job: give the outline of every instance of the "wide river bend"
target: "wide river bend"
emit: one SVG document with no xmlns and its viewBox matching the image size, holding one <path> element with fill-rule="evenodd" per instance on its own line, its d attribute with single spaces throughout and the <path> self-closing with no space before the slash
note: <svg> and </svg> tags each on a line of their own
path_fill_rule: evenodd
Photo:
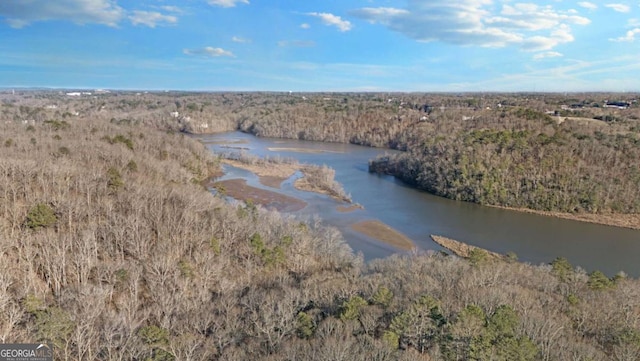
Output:
<svg viewBox="0 0 640 361">
<path fill-rule="evenodd" d="M 543 216 L 482 206 L 469 203 L 449 200 L 414 189 L 393 177 L 368 173 L 368 160 L 388 150 L 345 144 L 262 138 L 239 132 L 193 136 L 215 152 L 234 152 L 242 151 L 259 156 L 294 158 L 302 163 L 324 164 L 336 170 L 336 179 L 352 197 L 353 201 L 362 204 L 365 208 L 347 213 L 337 212 L 337 202 L 325 196 L 296 190 L 290 181 L 285 181 L 280 190 L 262 186 L 255 175 L 242 169 L 227 167 L 224 179 L 243 178 L 252 186 L 267 189 L 303 199 L 309 205 L 295 214 L 310 217 L 317 215 L 325 222 L 340 229 L 354 251 L 363 253 L 365 259 L 384 257 L 400 251 L 387 244 L 381 243 L 351 229 L 353 223 L 363 220 L 379 220 L 410 237 L 421 250 L 438 250 L 443 249 L 429 238 L 431 234 L 444 236 L 500 253 L 515 252 L 520 260 L 534 264 L 548 263 L 559 256 L 565 257 L 573 264 L 590 271 L 598 269 L 611 276 L 621 270 L 636 278 L 640 275 L 640 231 Z"/>
</svg>

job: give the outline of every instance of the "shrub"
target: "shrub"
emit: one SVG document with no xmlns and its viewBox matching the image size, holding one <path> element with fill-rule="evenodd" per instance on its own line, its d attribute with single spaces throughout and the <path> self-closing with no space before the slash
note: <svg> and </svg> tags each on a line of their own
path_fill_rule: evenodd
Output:
<svg viewBox="0 0 640 361">
<path fill-rule="evenodd" d="M 133 160 L 130 160 L 127 165 L 127 169 L 131 172 L 136 172 L 138 169 L 137 163 Z"/>
<path fill-rule="evenodd" d="M 107 185 L 110 190 L 114 191 L 120 188 L 124 185 L 124 182 L 120 173 L 117 169 L 116 169 L 112 167 L 107 170 L 108 181 Z"/>
<path fill-rule="evenodd" d="M 389 307 L 394 298 L 393 292 L 386 287 L 382 286 L 380 286 L 372 298 L 373 303 L 376 304 L 383 306 L 385 308 Z"/>
<path fill-rule="evenodd" d="M 48 205 L 43 203 L 39 203 L 28 212 L 27 217 L 25 224 L 28 228 L 37 229 L 43 227 L 48 227 L 54 225 L 57 221 L 57 217 L 53 209 Z"/>
<path fill-rule="evenodd" d="M 306 339 L 311 337 L 313 335 L 315 328 L 313 318 L 306 313 L 302 311 L 298 313 L 296 320 L 297 326 L 297 330 L 298 337 Z"/>
<path fill-rule="evenodd" d="M 597 270 L 589 274 L 589 278 L 587 284 L 591 290 L 601 290 L 610 288 L 615 284 L 611 280 L 604 275 L 601 271 Z"/>
<path fill-rule="evenodd" d="M 59 147 L 58 152 L 61 155 L 68 155 L 70 154 L 70 150 L 66 147 L 62 146 L 64 147 Z"/>
<path fill-rule="evenodd" d="M 66 129 L 70 127 L 70 124 L 65 121 L 52 120 L 43 121 L 45 122 L 43 123 L 46 124 L 50 125 L 53 129 L 57 131 L 57 130 Z"/>
<path fill-rule="evenodd" d="M 361 313 L 361 308 L 367 305 L 367 301 L 362 298 L 363 297 L 358 296 L 354 296 L 343 303 L 342 307 L 342 311 L 340 315 L 340 319 L 344 321 L 351 320 L 355 320 L 359 318 Z"/>
</svg>

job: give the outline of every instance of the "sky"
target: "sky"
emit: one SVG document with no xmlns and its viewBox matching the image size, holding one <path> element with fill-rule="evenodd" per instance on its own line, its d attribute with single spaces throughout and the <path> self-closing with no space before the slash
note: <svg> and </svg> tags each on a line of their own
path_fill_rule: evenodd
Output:
<svg viewBox="0 0 640 361">
<path fill-rule="evenodd" d="M 568 92 L 599 91 L 640 92 L 640 0 L 585 1 L 571 0 L 526 1 L 504 0 L 0 0 L 0 87 L 39 87 L 101 89 L 230 91 L 354 91 L 448 92 L 505 91 Z"/>
</svg>

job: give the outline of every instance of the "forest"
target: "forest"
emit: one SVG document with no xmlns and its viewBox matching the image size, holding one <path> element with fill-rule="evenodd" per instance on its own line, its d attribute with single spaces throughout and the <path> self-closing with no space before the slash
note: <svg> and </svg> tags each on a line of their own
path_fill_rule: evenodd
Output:
<svg viewBox="0 0 640 361">
<path fill-rule="evenodd" d="M 268 101 L 274 94 L 119 95 L 64 101 L 61 95 L 29 93 L 15 98 L 3 94 L 0 129 L 0 342 L 52 342 L 57 360 L 475 360 L 640 360 L 640 281 L 621 274 L 609 278 L 597 271 L 588 274 L 560 257 L 549 264 L 531 265 L 508 259 L 495 261 L 479 250 L 466 259 L 439 253 L 417 252 L 364 263 L 346 244 L 340 233 L 317 222 L 304 222 L 250 204 L 229 203 L 202 185 L 219 167 L 220 158 L 192 138 L 175 130 L 243 127 L 264 137 L 286 128 L 288 111 L 252 121 L 251 112 L 266 112 L 282 102 L 243 108 L 237 102 Z M 363 110 L 365 127 L 358 134 L 344 118 L 321 126 L 318 119 L 291 127 L 290 131 L 308 129 L 302 136 L 408 149 L 406 157 L 422 157 L 436 151 L 448 156 L 473 157 L 473 151 L 490 153 L 496 164 L 510 157 L 567 160 L 543 157 L 526 147 L 560 157 L 555 147 L 569 146 L 606 161 L 612 172 L 622 172 L 637 152 L 633 145 L 637 136 L 630 119 L 581 127 L 566 120 L 561 127 L 536 110 L 519 115 L 518 104 L 507 110 L 500 127 L 490 117 L 475 116 L 474 121 L 446 122 L 449 113 L 397 106 L 377 95 L 365 94 L 363 102 L 379 103 L 379 110 Z M 352 118 L 359 111 L 341 98 L 328 113 Z M 484 168 L 472 168 L 460 160 L 483 192 Z M 581 208 L 613 207 L 617 198 L 607 197 L 599 203 L 577 203 Z M 549 177 L 561 187 L 561 174 L 536 178 L 545 188 Z M 384 163 L 387 172 L 410 158 L 398 158 Z M 598 166 L 577 157 L 575 162 L 587 172 Z M 436 130 L 449 134 L 439 141 L 426 136 Z M 620 211 L 633 211 L 633 203 L 621 202 Z M 632 185 L 621 178 L 620 193 Z M 540 172 L 560 171 L 559 163 Z M 505 160 L 504 172 L 514 165 Z M 55 101 L 57 109 L 45 108 Z M 502 197 L 499 187 L 494 197 Z M 553 199 L 558 204 L 574 204 Z"/>
<path fill-rule="evenodd" d="M 29 122 L 87 117 L 123 124 L 138 124 L 188 133 L 208 133 L 238 129 L 258 136 L 348 143 L 403 150 L 403 154 L 382 157 L 371 162 L 370 171 L 391 174 L 423 190 L 448 198 L 489 205 L 572 214 L 605 215 L 637 215 L 640 210 L 640 200 L 635 194 L 640 187 L 640 107 L 638 94 L 579 93 L 570 95 L 546 93 L 500 94 L 336 93 L 193 93 L 182 92 L 150 93 L 117 92 L 75 99 L 53 92 L 27 92 L 20 96 L 3 98 L 1 119 Z"/>
<path fill-rule="evenodd" d="M 611 125 L 600 122 L 584 125 L 564 121 L 561 125 L 549 115 L 528 109 L 517 108 L 500 114 L 497 120 L 482 116 L 453 124 L 437 119 L 432 129 L 425 129 L 410 142 L 405 153 L 393 156 L 384 156 L 371 162 L 370 170 L 392 174 L 429 192 L 449 198 L 483 204 L 575 213 L 611 213 L 640 214 L 640 199 L 635 195 L 640 186 L 640 134 L 635 123 Z"/>
</svg>

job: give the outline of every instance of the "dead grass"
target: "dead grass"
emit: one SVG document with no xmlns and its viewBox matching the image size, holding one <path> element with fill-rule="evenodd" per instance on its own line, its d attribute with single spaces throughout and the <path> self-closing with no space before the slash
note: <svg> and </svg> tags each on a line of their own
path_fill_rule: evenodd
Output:
<svg viewBox="0 0 640 361">
<path fill-rule="evenodd" d="M 370 237 L 403 250 L 411 250 L 415 248 L 415 245 L 412 240 L 403 234 L 378 220 L 366 220 L 353 224 L 351 228 Z"/>
</svg>

